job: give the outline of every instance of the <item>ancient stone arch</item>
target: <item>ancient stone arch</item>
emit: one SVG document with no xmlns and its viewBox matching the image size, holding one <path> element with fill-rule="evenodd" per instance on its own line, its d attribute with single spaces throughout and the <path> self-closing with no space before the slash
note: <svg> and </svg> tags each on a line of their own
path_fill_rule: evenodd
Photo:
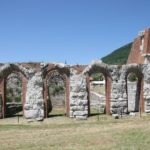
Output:
<svg viewBox="0 0 150 150">
<path fill-rule="evenodd" d="M 111 83 L 112 81 L 111 74 L 110 74 L 108 65 L 104 64 L 100 62 L 95 62 L 93 63 L 89 66 L 86 68 L 85 69 L 83 73 L 86 74 L 87 86 L 87 91 L 88 95 L 87 93 L 88 105 L 88 114 L 90 114 L 90 83 L 89 78 L 90 80 L 90 75 L 93 73 L 102 73 L 104 75 L 106 84 L 105 84 L 106 100 L 106 113 L 109 114 L 110 114 L 110 110 L 111 96 Z"/>
<path fill-rule="evenodd" d="M 69 116 L 69 111 L 70 107 L 69 102 L 70 104 L 70 96 L 69 98 L 70 91 L 69 86 L 70 88 L 69 83 L 69 78 L 70 72 L 68 68 L 61 68 L 60 66 L 56 66 L 52 64 L 50 66 L 49 64 L 43 74 L 44 82 L 44 94 L 43 92 L 44 97 L 44 101 L 45 107 L 44 111 L 45 117 L 48 117 L 49 111 L 50 113 L 50 106 L 49 108 L 50 104 L 48 90 L 48 80 L 51 75 L 55 72 L 59 73 L 62 77 L 65 83 L 65 99 L 66 111 L 66 115 Z"/>
<path fill-rule="evenodd" d="M 131 64 L 129 65 L 123 65 L 121 69 L 121 75 L 120 76 L 122 80 L 126 80 L 127 75 L 131 72 L 134 72 L 140 79 L 143 75 L 143 72 L 142 65 L 138 64 Z"/>
<path fill-rule="evenodd" d="M 127 106 L 128 108 L 127 102 L 128 98 L 127 96 L 126 83 L 127 75 L 131 72 L 136 73 L 139 79 L 139 83 L 141 88 L 141 93 L 140 102 L 141 110 L 146 112 L 150 112 L 150 64 L 137 65 L 139 64 L 132 64 L 120 66 L 114 65 L 106 65 L 100 61 L 96 61 L 87 66 L 82 66 L 78 65 L 74 66 L 70 66 L 63 64 L 54 63 L 50 64 L 46 63 L 45 64 L 41 63 L 36 63 L 30 64 L 32 63 L 12 64 L 4 64 L 0 65 L 0 114 L 1 118 L 5 117 L 5 110 L 4 106 L 5 98 L 5 89 L 6 79 L 9 74 L 15 73 L 22 78 L 23 86 L 23 97 L 22 97 L 24 104 L 24 117 L 28 119 L 32 119 L 41 120 L 48 116 L 48 112 L 49 112 L 47 96 L 48 96 L 48 91 L 47 82 L 48 78 L 52 73 L 56 71 L 63 76 L 66 84 L 66 103 L 67 107 L 66 108 L 67 116 L 82 119 L 87 119 L 89 112 L 89 80 L 89 76 L 94 72 L 99 72 L 103 73 L 106 79 L 106 89 L 107 103 L 106 110 L 108 114 L 115 114 L 120 112 L 121 109 L 122 113 L 127 113 Z"/>
<path fill-rule="evenodd" d="M 137 85 L 139 97 L 139 111 L 145 112 L 144 111 L 144 93 L 143 95 L 144 91 L 144 80 L 143 80 L 144 78 L 142 66 L 138 64 L 132 64 L 128 65 L 122 67 L 121 79 L 125 81 L 126 88 L 127 98 L 127 105 L 129 101 L 128 97 L 127 84 L 127 78 L 130 73 L 134 73 L 137 77 L 138 78 Z"/>
<path fill-rule="evenodd" d="M 27 78 L 24 72 L 21 70 L 20 69 L 17 65 L 11 64 L 12 65 L 8 65 L 4 66 L 3 70 L 1 71 L 0 78 L 0 92 L 2 103 L 2 112 L 0 114 L 1 114 L 0 116 L 1 118 L 5 118 L 6 116 L 6 90 L 7 78 L 10 74 L 14 73 L 15 74 L 21 79 L 22 85 L 22 98 L 21 96 L 23 107 L 23 113 L 24 111 L 24 106 L 26 98 L 26 94 L 27 82 Z"/>
</svg>

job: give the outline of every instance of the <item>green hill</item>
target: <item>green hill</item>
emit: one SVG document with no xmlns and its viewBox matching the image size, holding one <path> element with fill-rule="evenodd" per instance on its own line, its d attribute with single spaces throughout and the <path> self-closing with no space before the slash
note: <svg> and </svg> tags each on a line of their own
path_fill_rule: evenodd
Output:
<svg viewBox="0 0 150 150">
<path fill-rule="evenodd" d="M 118 65 L 125 64 L 128 58 L 129 53 L 131 49 L 132 43 L 133 42 L 129 43 L 115 50 L 110 54 L 100 59 L 105 63 L 110 64 L 115 64 L 113 65 L 117 64 Z"/>
</svg>

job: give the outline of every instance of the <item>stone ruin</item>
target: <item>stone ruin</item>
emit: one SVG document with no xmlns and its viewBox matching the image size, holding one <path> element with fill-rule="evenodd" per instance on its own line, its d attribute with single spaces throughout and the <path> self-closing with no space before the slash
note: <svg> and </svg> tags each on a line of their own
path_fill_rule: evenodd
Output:
<svg viewBox="0 0 150 150">
<path fill-rule="evenodd" d="M 146 62 L 143 58 L 143 63 L 134 62 L 123 65 L 109 65 L 105 64 L 101 61 L 94 61 L 89 65 L 75 65 L 73 66 L 60 63 L 14 63 L 0 64 L 0 118 L 6 118 L 6 90 L 7 78 L 12 72 L 19 76 L 22 82 L 22 94 L 23 114 L 24 118 L 29 119 L 42 120 L 45 118 L 47 118 L 50 111 L 49 103 L 50 104 L 48 89 L 48 78 L 50 74 L 56 71 L 63 76 L 65 82 L 65 86 L 66 116 L 79 119 L 86 119 L 90 114 L 90 75 L 93 73 L 101 73 L 105 76 L 106 98 L 106 104 L 105 108 L 106 110 L 106 114 L 117 114 L 121 113 L 126 114 L 129 112 L 128 109 L 129 101 L 130 101 L 127 88 L 127 78 L 130 73 L 135 73 L 138 79 L 137 83 L 139 90 L 139 94 L 138 105 L 139 111 L 144 112 L 150 112 L 150 64 L 148 61 L 148 55 L 145 54 L 140 57 L 146 57 Z M 129 62 L 132 60 L 133 52 L 135 49 L 135 43 L 134 41 L 131 52 L 129 56 Z M 148 42 L 149 47 L 143 47 L 148 49 L 147 54 L 150 49 L 150 39 Z M 146 37 L 147 39 L 147 30 L 145 30 Z M 143 33 L 141 40 L 143 40 Z M 143 51 L 146 52 L 145 48 Z"/>
<path fill-rule="evenodd" d="M 142 112 L 149 112 L 150 110 L 150 75 L 150 64 L 129 64 L 121 66 L 113 65 L 109 65 L 105 64 L 100 61 L 96 61 L 87 66 L 79 66 L 81 65 L 74 66 L 67 66 L 69 65 L 55 63 L 51 64 L 38 63 L 34 63 L 8 64 L 1 64 L 0 71 L 0 100 L 1 108 L 0 117 L 5 119 L 6 89 L 6 79 L 9 74 L 14 73 L 21 77 L 22 81 L 22 97 L 24 117 L 28 119 L 32 119 L 41 120 L 48 116 L 49 110 L 49 102 L 47 80 L 49 74 L 56 70 L 64 76 L 66 88 L 66 108 L 67 116 L 76 118 L 83 119 L 87 118 L 90 112 L 89 103 L 90 99 L 89 95 L 90 91 L 89 86 L 89 77 L 91 73 L 96 72 L 100 72 L 104 74 L 106 81 L 106 114 L 114 114 L 118 113 L 122 109 L 123 114 L 128 112 L 128 106 L 127 81 L 127 77 L 129 73 L 133 72 L 137 75 L 140 88 L 140 107 Z"/>
</svg>

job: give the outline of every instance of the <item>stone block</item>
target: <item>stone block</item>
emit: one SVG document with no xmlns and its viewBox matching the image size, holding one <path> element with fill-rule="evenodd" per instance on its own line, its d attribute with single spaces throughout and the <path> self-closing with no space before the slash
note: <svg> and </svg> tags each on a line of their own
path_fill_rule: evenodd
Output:
<svg viewBox="0 0 150 150">
<path fill-rule="evenodd" d="M 112 117 L 115 119 L 119 119 L 119 115 L 117 114 L 112 114 Z"/>
<path fill-rule="evenodd" d="M 87 116 L 76 116 L 76 119 L 81 120 L 87 120 Z"/>
<path fill-rule="evenodd" d="M 74 116 L 84 116 L 88 115 L 88 111 L 75 111 L 74 114 Z"/>
</svg>

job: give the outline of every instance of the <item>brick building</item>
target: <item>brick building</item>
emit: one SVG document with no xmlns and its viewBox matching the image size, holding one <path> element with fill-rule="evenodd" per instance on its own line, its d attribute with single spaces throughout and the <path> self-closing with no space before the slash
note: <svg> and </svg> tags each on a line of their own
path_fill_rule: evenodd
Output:
<svg viewBox="0 0 150 150">
<path fill-rule="evenodd" d="M 136 38 L 135 39 L 132 46 L 131 51 L 128 58 L 127 63 L 128 64 L 136 63 L 139 64 L 146 64 L 150 62 L 150 28 L 148 28 L 144 30 L 140 32 L 139 31 L 139 36 Z"/>
</svg>

